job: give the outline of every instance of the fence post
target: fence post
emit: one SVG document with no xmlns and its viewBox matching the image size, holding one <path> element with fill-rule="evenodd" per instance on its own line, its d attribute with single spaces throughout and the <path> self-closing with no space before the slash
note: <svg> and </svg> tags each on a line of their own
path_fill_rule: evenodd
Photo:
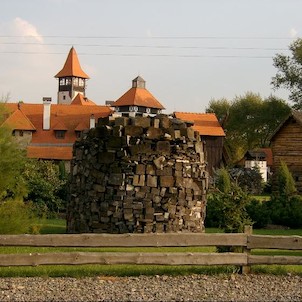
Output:
<svg viewBox="0 0 302 302">
<path fill-rule="evenodd" d="M 245 225 L 244 228 L 244 233 L 247 235 L 245 236 L 252 235 L 253 231 L 253 229 L 251 225 Z M 241 269 L 241 274 L 246 274 L 250 273 L 251 267 L 248 265 L 244 266 L 242 266 Z M 250 254 L 251 250 L 246 247 L 248 246 L 244 246 L 243 249 L 243 254 L 244 252 L 247 256 L 247 260 L 249 257 L 248 257 Z"/>
</svg>

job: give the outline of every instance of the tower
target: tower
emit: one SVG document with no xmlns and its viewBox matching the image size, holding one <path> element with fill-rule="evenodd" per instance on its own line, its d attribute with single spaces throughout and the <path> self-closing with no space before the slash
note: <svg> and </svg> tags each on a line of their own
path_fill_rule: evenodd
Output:
<svg viewBox="0 0 302 302">
<path fill-rule="evenodd" d="M 89 77 L 82 69 L 79 62 L 77 54 L 73 46 L 70 50 L 65 63 L 62 70 L 54 76 L 59 79 L 58 92 L 58 104 L 70 104 L 76 95 L 79 93 L 85 96 L 86 81 Z"/>
<path fill-rule="evenodd" d="M 113 108 L 114 106 L 116 111 L 115 114 L 117 116 L 128 116 L 132 117 L 139 116 L 153 116 L 157 114 L 161 113 L 161 110 L 165 109 L 161 103 L 146 89 L 146 81 L 141 77 L 139 76 L 132 80 L 132 87 L 116 101 L 112 105 Z"/>
</svg>

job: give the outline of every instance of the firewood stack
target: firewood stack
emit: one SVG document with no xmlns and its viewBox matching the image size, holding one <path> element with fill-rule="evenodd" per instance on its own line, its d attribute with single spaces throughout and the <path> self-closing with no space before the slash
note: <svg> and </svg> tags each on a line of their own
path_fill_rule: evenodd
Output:
<svg viewBox="0 0 302 302">
<path fill-rule="evenodd" d="M 123 117 L 99 119 L 97 127 L 84 133 L 81 140 L 75 143 L 71 168 L 70 196 L 67 207 L 67 232 L 72 233 L 112 233 L 185 232 L 203 232 L 206 206 L 206 193 L 208 185 L 208 175 L 205 169 L 203 146 L 198 132 L 194 131 L 190 124 L 163 114 L 155 117 L 139 117 L 131 118 Z"/>
</svg>

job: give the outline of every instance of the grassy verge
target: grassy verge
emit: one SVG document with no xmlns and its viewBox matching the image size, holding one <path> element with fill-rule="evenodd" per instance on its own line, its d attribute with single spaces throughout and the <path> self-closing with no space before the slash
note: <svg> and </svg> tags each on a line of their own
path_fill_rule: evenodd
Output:
<svg viewBox="0 0 302 302">
<path fill-rule="evenodd" d="M 146 265 L 83 265 L 71 266 L 61 265 L 59 266 L 49 266 L 27 267 L 5 267 L 0 269 L 0 277 L 37 277 L 35 276 L 44 277 L 72 277 L 76 278 L 102 276 L 124 276 L 155 275 L 179 275 L 202 274 L 206 274 L 210 275 L 217 274 L 230 274 L 238 271 L 238 268 L 231 266 L 172 266 Z"/>
</svg>

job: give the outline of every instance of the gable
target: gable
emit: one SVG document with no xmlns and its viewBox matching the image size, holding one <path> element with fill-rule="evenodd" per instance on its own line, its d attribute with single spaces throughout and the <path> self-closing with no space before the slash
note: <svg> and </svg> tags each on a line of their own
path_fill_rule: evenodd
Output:
<svg viewBox="0 0 302 302">
<path fill-rule="evenodd" d="M 277 128 L 277 129 L 271 137 L 270 142 L 272 144 L 277 140 L 287 137 L 290 138 L 290 137 L 294 140 L 298 138 L 301 139 L 302 137 L 302 125 L 300 121 L 295 118 L 295 116 L 291 115 Z"/>
<path fill-rule="evenodd" d="M 15 130 L 22 130 L 35 131 L 36 129 L 35 127 L 28 118 L 22 111 L 17 109 L 18 110 L 13 111 L 3 123 L 1 126 L 7 126 L 12 129 Z"/>
</svg>

